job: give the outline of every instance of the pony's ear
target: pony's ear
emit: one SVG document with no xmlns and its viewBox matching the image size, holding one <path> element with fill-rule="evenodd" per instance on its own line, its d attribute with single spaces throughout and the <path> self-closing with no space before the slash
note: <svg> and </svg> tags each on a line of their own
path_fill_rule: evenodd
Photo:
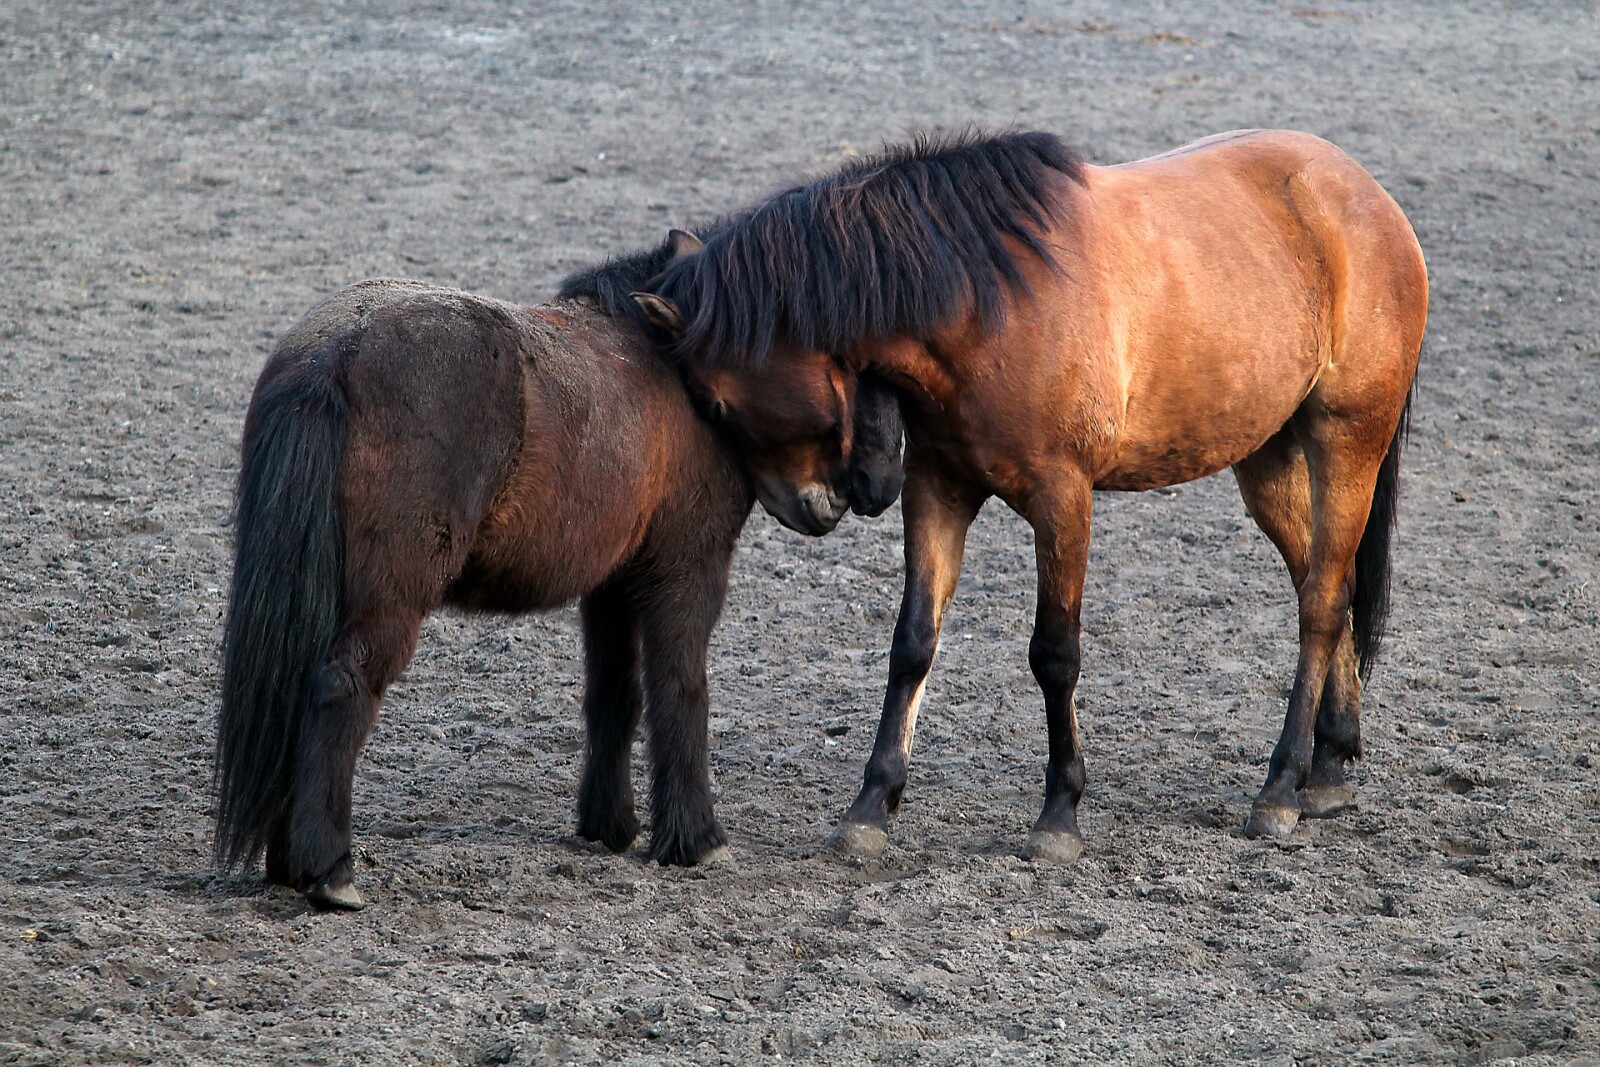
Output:
<svg viewBox="0 0 1600 1067">
<path fill-rule="evenodd" d="M 677 334 L 684 330 L 684 319 L 677 305 L 669 300 L 648 292 L 634 292 L 629 295 L 643 312 L 649 322 L 668 333 Z"/>
<path fill-rule="evenodd" d="M 668 243 L 671 252 L 674 258 L 690 254 L 699 250 L 703 247 L 702 241 L 694 234 L 681 229 L 674 228 L 669 230 Z"/>
</svg>

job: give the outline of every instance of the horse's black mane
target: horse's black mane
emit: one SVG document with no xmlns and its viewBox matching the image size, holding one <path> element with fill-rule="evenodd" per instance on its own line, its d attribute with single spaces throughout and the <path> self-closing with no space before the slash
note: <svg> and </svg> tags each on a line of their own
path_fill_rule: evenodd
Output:
<svg viewBox="0 0 1600 1067">
<path fill-rule="evenodd" d="M 779 340 L 802 349 L 840 352 L 870 338 L 902 334 L 924 339 L 972 309 L 987 323 L 999 321 L 1008 292 L 1028 291 L 1012 240 L 1051 264 L 1053 259 L 1041 236 L 1057 206 L 1061 177 L 1082 181 L 1082 160 L 1053 134 L 1018 131 L 995 136 L 970 131 L 947 137 L 923 135 L 780 194 L 720 223 L 699 253 L 674 260 L 667 245 L 569 278 L 562 293 L 587 291 L 610 310 L 635 289 L 646 288 L 679 305 L 687 324 L 670 346 L 674 354 L 705 364 L 760 366 Z"/>
</svg>

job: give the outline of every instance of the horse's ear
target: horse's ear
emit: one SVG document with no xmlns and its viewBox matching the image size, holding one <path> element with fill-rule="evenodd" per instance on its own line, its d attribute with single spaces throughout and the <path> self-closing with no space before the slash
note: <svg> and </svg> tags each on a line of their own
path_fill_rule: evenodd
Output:
<svg viewBox="0 0 1600 1067">
<path fill-rule="evenodd" d="M 702 241 L 694 234 L 681 229 L 674 228 L 669 230 L 668 243 L 671 252 L 674 258 L 690 254 L 699 250 L 703 247 Z"/>
<path fill-rule="evenodd" d="M 652 324 L 668 333 L 677 334 L 684 330 L 684 319 L 677 305 L 669 300 L 648 292 L 634 292 L 629 294 Z"/>
</svg>

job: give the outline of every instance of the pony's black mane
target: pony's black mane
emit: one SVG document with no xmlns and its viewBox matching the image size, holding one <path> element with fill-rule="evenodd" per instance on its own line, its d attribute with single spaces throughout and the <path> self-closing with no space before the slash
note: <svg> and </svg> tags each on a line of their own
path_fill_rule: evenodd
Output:
<svg viewBox="0 0 1600 1067">
<path fill-rule="evenodd" d="M 645 320 L 631 297 L 632 293 L 642 291 L 663 272 L 674 256 L 673 242 L 669 234 L 658 246 L 621 256 L 611 256 L 595 266 L 581 269 L 566 276 L 559 285 L 558 296 L 562 299 L 588 298 L 594 300 L 605 314 L 612 317 L 631 317 L 643 324 Z M 703 240 L 723 230 L 732 220 L 728 217 L 721 217 L 696 228 L 692 231 Z"/>
<path fill-rule="evenodd" d="M 669 345 L 674 355 L 705 365 L 759 367 L 779 340 L 801 349 L 842 352 L 867 339 L 903 334 L 923 339 L 973 310 L 985 324 L 999 321 L 1007 294 L 1028 289 L 1013 241 L 1050 264 L 1055 262 L 1041 236 L 1058 206 L 1062 178 L 1083 181 L 1083 161 L 1055 136 L 1039 132 L 1012 132 L 992 137 L 973 131 L 946 137 L 922 135 L 775 196 L 720 224 L 699 253 L 673 259 L 667 246 L 609 264 L 580 277 L 608 308 L 633 289 L 645 288 L 679 305 L 686 327 Z"/>
</svg>

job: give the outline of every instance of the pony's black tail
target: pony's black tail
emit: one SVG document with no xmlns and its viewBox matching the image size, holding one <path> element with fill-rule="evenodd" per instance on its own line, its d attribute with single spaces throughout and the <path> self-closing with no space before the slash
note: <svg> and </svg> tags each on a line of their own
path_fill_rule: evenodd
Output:
<svg viewBox="0 0 1600 1067">
<path fill-rule="evenodd" d="M 253 865 L 275 839 L 286 834 L 292 799 L 292 773 L 303 722 L 311 706 L 316 674 L 329 652 L 340 622 L 344 559 L 342 532 L 335 495 L 344 449 L 348 409 L 344 392 L 324 359 L 299 361 L 258 384 L 247 421 L 236 502 L 236 552 L 230 604 L 224 632 L 222 701 L 215 758 L 215 783 L 219 797 L 214 856 L 224 870 Z"/>
<path fill-rule="evenodd" d="M 1380 467 L 1367 523 L 1356 554 L 1352 615 L 1355 641 L 1361 679 L 1368 679 L 1380 647 L 1389 610 L 1391 575 L 1391 541 L 1397 513 L 1401 451 L 1408 431 L 1412 395 L 1408 395 L 1395 431 Z"/>
</svg>

